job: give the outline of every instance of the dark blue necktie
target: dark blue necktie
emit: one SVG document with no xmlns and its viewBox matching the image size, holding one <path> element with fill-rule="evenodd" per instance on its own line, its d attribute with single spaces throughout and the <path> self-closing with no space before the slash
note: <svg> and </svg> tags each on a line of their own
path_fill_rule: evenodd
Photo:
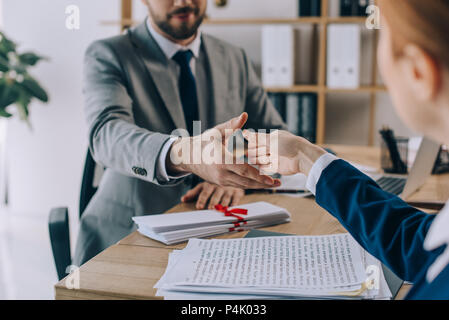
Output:
<svg viewBox="0 0 449 320">
<path fill-rule="evenodd" d="M 172 59 L 177 62 L 180 67 L 181 71 L 179 80 L 180 96 L 188 131 L 192 137 L 193 135 L 193 121 L 199 120 L 198 109 L 198 102 L 196 82 L 194 76 L 190 67 L 190 62 L 193 56 L 193 52 L 189 50 L 187 51 L 178 51 Z"/>
</svg>

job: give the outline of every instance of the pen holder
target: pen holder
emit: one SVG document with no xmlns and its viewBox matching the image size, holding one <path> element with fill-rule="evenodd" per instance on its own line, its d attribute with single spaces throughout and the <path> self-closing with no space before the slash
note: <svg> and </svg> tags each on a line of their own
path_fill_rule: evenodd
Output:
<svg viewBox="0 0 449 320">
<path fill-rule="evenodd" d="M 404 174 L 404 172 L 397 172 L 393 164 L 389 149 L 387 145 L 383 139 L 381 141 L 381 166 L 385 173 L 398 174 Z M 408 152 L 409 138 L 399 137 L 395 139 L 400 158 L 406 165 L 408 162 Z"/>
<path fill-rule="evenodd" d="M 432 173 L 435 174 L 441 174 L 448 173 L 449 171 L 449 147 L 445 145 L 444 144 L 441 148 L 439 153 Z"/>
</svg>

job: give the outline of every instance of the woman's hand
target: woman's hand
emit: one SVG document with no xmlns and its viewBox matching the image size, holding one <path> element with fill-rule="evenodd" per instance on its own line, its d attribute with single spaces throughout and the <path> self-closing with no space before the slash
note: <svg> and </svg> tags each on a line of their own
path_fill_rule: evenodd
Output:
<svg viewBox="0 0 449 320">
<path fill-rule="evenodd" d="M 246 130 L 242 133 L 248 141 L 248 157 L 251 164 L 259 165 L 260 169 L 264 174 L 275 173 L 279 173 L 283 175 L 291 175 L 301 173 L 308 175 L 313 165 L 326 151 L 318 146 L 311 143 L 305 139 L 294 135 L 286 131 L 277 131 L 267 134 L 252 132 Z"/>
<path fill-rule="evenodd" d="M 223 187 L 209 183 L 205 182 L 199 184 L 194 188 L 187 192 L 181 199 L 183 203 L 196 201 L 197 199 L 196 206 L 197 209 L 205 209 L 207 205 L 209 209 L 213 209 L 215 205 L 220 204 L 224 206 L 234 206 L 239 204 L 240 200 L 244 197 L 245 193 L 242 189 L 231 187 Z"/>
</svg>

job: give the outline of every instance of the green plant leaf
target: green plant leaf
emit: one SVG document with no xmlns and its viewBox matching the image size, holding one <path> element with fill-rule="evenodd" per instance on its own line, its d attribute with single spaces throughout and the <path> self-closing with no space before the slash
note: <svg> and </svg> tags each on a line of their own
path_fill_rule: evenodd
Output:
<svg viewBox="0 0 449 320">
<path fill-rule="evenodd" d="M 4 109 L 5 108 L 10 105 L 16 102 L 19 96 L 18 92 L 13 86 L 9 85 L 4 81 L 0 84 L 0 108 Z"/>
<path fill-rule="evenodd" d="M 1 40 L 0 43 L 0 51 L 6 58 L 8 53 L 12 51 L 15 52 L 17 46 L 14 42 L 9 39 L 2 33 L 0 33 Z"/>
<path fill-rule="evenodd" d="M 27 121 L 29 115 L 29 111 L 28 107 L 30 103 L 31 99 L 31 96 L 25 91 L 21 91 L 18 98 L 16 104 L 19 114 L 19 116 L 21 120 L 25 120 Z"/>
<path fill-rule="evenodd" d="M 4 109 L 0 109 L 0 117 L 9 118 L 13 115 L 9 113 Z"/>
<path fill-rule="evenodd" d="M 31 52 L 25 52 L 27 53 L 20 54 L 19 57 L 19 61 L 24 64 L 32 66 L 36 65 L 39 61 L 44 59 L 46 58 L 37 55 Z"/>
<path fill-rule="evenodd" d="M 18 64 L 20 65 L 17 65 L 11 68 L 12 70 L 16 71 L 17 74 L 23 74 L 21 75 L 25 76 L 27 75 L 27 71 L 26 68 L 29 67 L 23 64 Z"/>
<path fill-rule="evenodd" d="M 1 55 L 0 56 L 0 71 L 2 72 L 6 72 L 10 70 L 10 66 L 8 60 L 6 59 Z"/>
<path fill-rule="evenodd" d="M 36 98 L 44 102 L 48 102 L 49 98 L 46 92 L 34 78 L 29 75 L 27 71 L 30 66 L 36 65 L 39 61 L 48 59 L 31 52 L 25 52 L 19 55 L 16 50 L 17 46 L 15 42 L 6 37 L 4 33 L 0 32 L 0 72 L 3 74 L 0 77 L 0 117 L 10 117 L 15 115 L 15 112 L 12 114 L 6 111 L 6 108 L 11 105 L 17 108 L 18 114 L 22 120 L 26 121 L 31 128 L 29 120 L 29 105 L 32 99 Z"/>
<path fill-rule="evenodd" d="M 17 107 L 19 115 L 20 120 L 26 121 L 28 118 L 29 113 L 28 110 L 28 106 L 23 105 L 19 104 L 17 104 Z"/>
<path fill-rule="evenodd" d="M 20 85 L 28 91 L 31 95 L 44 102 L 48 102 L 48 96 L 46 92 L 34 79 L 30 77 L 26 77 Z"/>
</svg>

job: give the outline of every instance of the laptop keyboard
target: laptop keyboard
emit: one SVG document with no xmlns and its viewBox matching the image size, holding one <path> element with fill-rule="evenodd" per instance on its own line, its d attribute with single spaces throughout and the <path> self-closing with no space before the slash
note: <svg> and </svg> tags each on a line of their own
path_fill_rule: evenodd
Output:
<svg viewBox="0 0 449 320">
<path fill-rule="evenodd" d="M 391 193 L 395 195 L 400 195 L 404 189 L 407 179 L 405 178 L 387 177 L 383 177 L 376 181 L 381 188 L 385 191 Z"/>
</svg>

